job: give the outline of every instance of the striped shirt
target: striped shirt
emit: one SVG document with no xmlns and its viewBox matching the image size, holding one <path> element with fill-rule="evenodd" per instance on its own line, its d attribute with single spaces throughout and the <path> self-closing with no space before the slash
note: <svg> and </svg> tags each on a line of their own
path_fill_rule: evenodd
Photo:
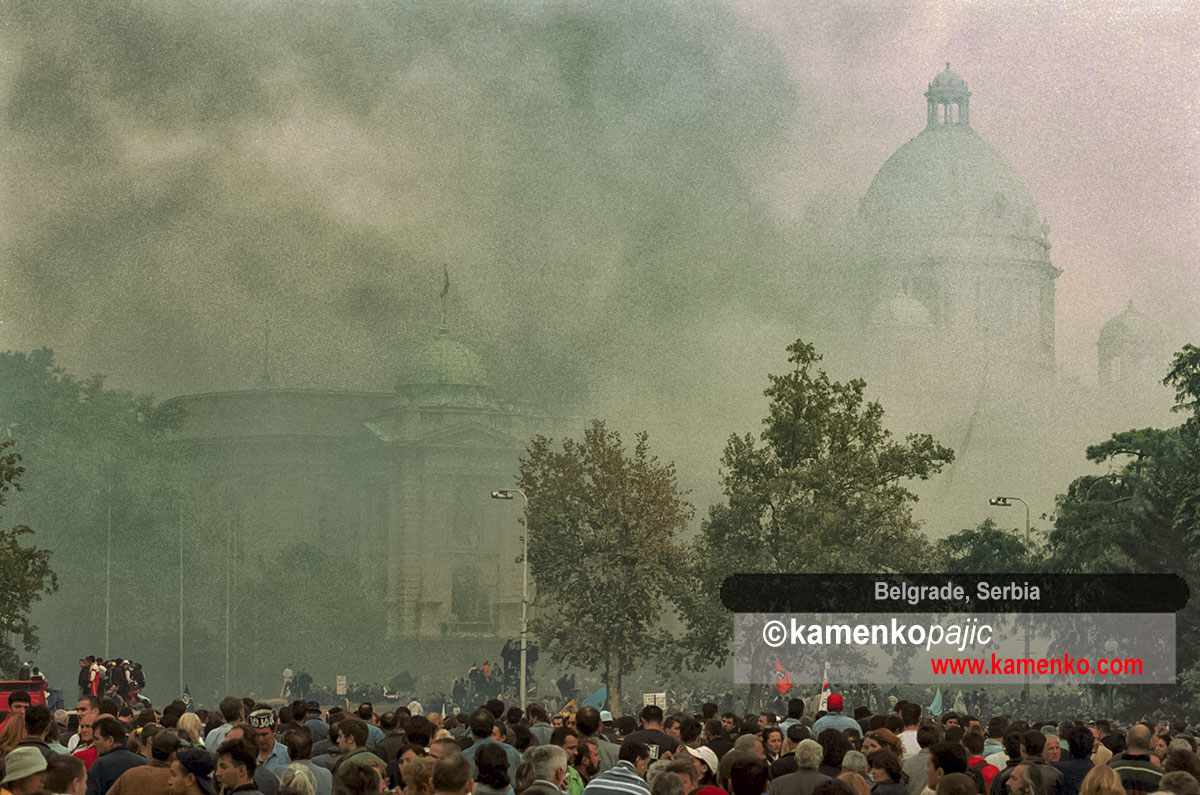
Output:
<svg viewBox="0 0 1200 795">
<path fill-rule="evenodd" d="M 1128 795 L 1137 795 L 1141 793 L 1151 793 L 1158 790 L 1158 786 L 1163 774 L 1161 769 L 1155 765 L 1147 754 L 1131 754 L 1127 752 L 1114 756 L 1107 765 L 1119 775 L 1123 787 Z"/>
<path fill-rule="evenodd" d="M 592 779 L 584 789 L 584 795 L 651 795 L 649 786 L 638 774 L 632 763 L 625 760 L 620 760 L 610 769 Z"/>
</svg>

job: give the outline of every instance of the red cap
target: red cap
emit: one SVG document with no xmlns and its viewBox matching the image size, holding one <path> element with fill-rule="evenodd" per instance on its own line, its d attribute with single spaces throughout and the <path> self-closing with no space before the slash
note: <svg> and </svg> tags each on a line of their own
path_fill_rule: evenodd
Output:
<svg viewBox="0 0 1200 795">
<path fill-rule="evenodd" d="M 843 698 L 840 694 L 832 693 L 827 697 L 827 707 L 831 710 L 843 708 Z"/>
</svg>

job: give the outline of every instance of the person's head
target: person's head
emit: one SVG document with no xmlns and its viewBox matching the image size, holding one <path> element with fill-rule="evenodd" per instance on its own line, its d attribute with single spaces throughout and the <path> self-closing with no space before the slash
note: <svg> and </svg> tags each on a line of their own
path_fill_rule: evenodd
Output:
<svg viewBox="0 0 1200 795">
<path fill-rule="evenodd" d="M 961 743 L 968 752 L 969 756 L 974 757 L 982 755 L 986 740 L 982 731 L 976 730 L 966 731 L 961 740 Z"/>
<path fill-rule="evenodd" d="M 556 746 L 563 748 L 566 753 L 568 765 L 574 765 L 576 758 L 578 746 L 578 731 L 565 726 L 552 730 L 550 737 L 550 744 Z"/>
<path fill-rule="evenodd" d="M 435 759 L 439 759 L 453 753 L 461 753 L 463 749 L 459 743 L 452 738 L 440 738 L 430 743 L 429 748 L 429 756 Z M 480 749 L 491 747 L 498 747 L 487 744 Z"/>
<path fill-rule="evenodd" d="M 1021 763 L 1014 767 L 1006 783 L 1008 791 L 1005 795 L 1046 795 L 1041 785 L 1041 777 L 1036 769 L 1037 765 L 1030 763 Z"/>
<path fill-rule="evenodd" d="M 1078 760 L 1089 758 L 1093 750 L 1094 738 L 1089 728 L 1079 724 L 1074 724 L 1068 728 L 1062 738 L 1066 742 L 1068 754 L 1070 758 Z"/>
<path fill-rule="evenodd" d="M 76 704 L 76 711 L 81 720 L 86 715 L 99 715 L 99 699 L 91 695 L 87 695 L 79 698 Z"/>
<path fill-rule="evenodd" d="M 843 698 L 840 694 L 832 693 L 828 696 L 827 705 L 828 711 L 832 713 L 840 713 L 844 707 Z"/>
<path fill-rule="evenodd" d="M 31 695 L 26 691 L 14 691 L 10 694 L 9 701 L 9 711 L 11 715 L 23 716 L 26 711 L 31 705 Z"/>
<path fill-rule="evenodd" d="M 734 742 L 733 750 L 751 754 L 759 758 L 765 758 L 765 753 L 762 738 L 759 734 L 753 733 L 740 735 Z"/>
<path fill-rule="evenodd" d="M 802 698 L 793 698 L 788 701 L 787 710 L 787 716 L 789 719 L 798 720 L 803 717 L 805 709 L 805 704 Z"/>
<path fill-rule="evenodd" d="M 313 741 L 311 732 L 307 727 L 284 733 L 284 744 L 292 761 L 306 760 L 311 758 L 312 754 Z"/>
<path fill-rule="evenodd" d="M 255 740 L 261 755 L 271 754 L 276 741 L 276 718 L 274 712 L 269 708 L 263 709 L 257 709 L 250 714 L 248 720 L 255 733 Z"/>
<path fill-rule="evenodd" d="M 1161 760 L 1165 755 L 1169 746 L 1170 736 L 1161 734 L 1154 734 L 1151 739 L 1151 753 L 1156 756 Z"/>
<path fill-rule="evenodd" d="M 852 746 L 841 731 L 832 728 L 823 730 L 818 736 L 817 740 L 824 750 L 823 765 L 840 768 L 844 756 L 847 751 L 852 750 Z"/>
<path fill-rule="evenodd" d="M 1080 795 L 1125 795 L 1125 791 L 1118 773 L 1107 765 L 1096 765 L 1085 776 L 1080 786 Z"/>
<path fill-rule="evenodd" d="M 903 773 L 900 759 L 889 749 L 883 749 L 872 752 L 867 758 L 870 771 L 870 778 L 875 783 L 900 782 Z"/>
<path fill-rule="evenodd" d="M 1046 736 L 1037 730 L 1031 729 L 1021 734 L 1021 753 L 1022 757 L 1027 759 L 1031 757 L 1041 757 L 1045 748 L 1046 740 Z"/>
<path fill-rule="evenodd" d="M 644 707 L 641 713 L 641 719 L 644 727 L 649 728 L 661 728 L 663 722 L 664 714 L 662 708 L 652 704 Z"/>
<path fill-rule="evenodd" d="M 235 739 L 228 739 L 218 747 L 216 775 L 226 789 L 233 789 L 253 781 L 255 771 L 257 767 L 257 747 L 252 740 L 244 736 L 240 736 Z"/>
<path fill-rule="evenodd" d="M 964 773 L 954 773 L 943 776 L 936 788 L 937 795 L 979 795 L 975 779 Z"/>
<path fill-rule="evenodd" d="M 576 727 L 580 735 L 584 737 L 592 737 L 597 735 L 599 731 L 601 723 L 599 710 L 590 706 L 584 706 L 576 714 Z"/>
<path fill-rule="evenodd" d="M 664 774 L 673 774 L 679 777 L 683 781 L 685 789 L 685 793 L 689 793 L 698 788 L 699 780 L 695 768 L 690 758 L 681 754 L 680 757 L 669 762 L 664 769 Z"/>
<path fill-rule="evenodd" d="M 940 721 L 944 729 L 953 726 L 960 726 L 960 720 L 958 714 L 952 711 L 943 714 Z"/>
<path fill-rule="evenodd" d="M 1200 795 L 1200 783 L 1192 774 L 1182 771 L 1173 771 L 1163 775 L 1159 783 L 1159 790 L 1177 795 Z"/>
<path fill-rule="evenodd" d="M 957 743 L 942 742 L 930 747 L 930 756 L 927 763 L 927 781 L 930 788 L 935 789 L 943 776 L 953 773 L 964 773 L 968 767 L 968 760 L 965 748 Z"/>
<path fill-rule="evenodd" d="M 565 716 L 557 714 L 552 717 L 551 722 L 552 727 L 555 728 L 565 725 Z"/>
<path fill-rule="evenodd" d="M 601 762 L 597 741 L 593 738 L 579 738 L 577 753 L 574 765 L 585 777 L 589 779 L 598 773 Z"/>
<path fill-rule="evenodd" d="M 44 781 L 47 762 L 39 749 L 29 746 L 21 746 L 10 751 L 4 759 L 5 770 L 2 782 L 4 788 L 16 795 L 31 795 L 42 792 L 44 788 Z"/>
<path fill-rule="evenodd" d="M 628 762 L 633 765 L 639 776 L 644 776 L 650 761 L 650 752 L 648 747 L 642 743 L 634 742 L 626 742 L 621 745 L 618 754 L 618 760 Z"/>
<path fill-rule="evenodd" d="M 794 754 L 797 764 L 800 769 L 815 769 L 820 765 L 825 752 L 821 744 L 815 740 L 811 739 L 803 739 L 796 747 Z"/>
<path fill-rule="evenodd" d="M 279 772 L 279 795 L 315 795 L 316 785 L 315 775 L 304 765 L 292 763 Z"/>
<path fill-rule="evenodd" d="M 869 775 L 869 767 L 866 756 L 860 751 L 855 750 L 847 751 L 843 758 L 841 767 L 843 771 L 859 774 L 865 778 Z"/>
<path fill-rule="evenodd" d="M 63 795 L 82 795 L 86 792 L 87 772 L 83 761 L 76 757 L 69 755 L 56 754 L 48 760 L 43 785 L 46 793 L 59 793 Z"/>
<path fill-rule="evenodd" d="M 474 758 L 475 767 L 477 771 L 476 780 L 489 787 L 502 791 L 507 789 L 510 782 L 507 752 L 502 746 L 495 744 L 484 744 L 479 747 Z"/>
<path fill-rule="evenodd" d="M 155 761 L 165 763 L 170 762 L 183 745 L 183 742 L 175 732 L 170 730 L 164 730 L 157 733 L 153 738 L 150 744 L 150 757 Z"/>
<path fill-rule="evenodd" d="M 1043 753 L 1044 759 L 1051 764 L 1059 762 L 1061 757 L 1061 745 L 1059 737 L 1050 733 L 1046 738 Z"/>
<path fill-rule="evenodd" d="M 1002 739 L 1007 730 L 1009 723 L 1008 719 L 1003 716 L 995 716 L 988 721 L 987 728 L 987 737 L 998 740 Z"/>
<path fill-rule="evenodd" d="M 736 714 L 732 712 L 724 712 L 720 718 L 722 729 L 727 733 L 732 733 L 737 729 L 738 723 L 738 718 Z"/>
<path fill-rule="evenodd" d="M 768 765 L 762 757 L 733 750 L 724 755 L 719 766 L 718 777 L 718 786 L 730 795 L 761 795 L 766 791 L 768 783 Z"/>
<path fill-rule="evenodd" d="M 339 765 L 333 777 L 333 794 L 338 795 L 371 795 L 382 792 L 383 787 L 380 773 L 374 766 L 352 762 L 345 764 Z"/>
<path fill-rule="evenodd" d="M 236 723 L 240 720 L 244 710 L 244 704 L 242 700 L 236 697 L 228 696 L 220 701 L 219 708 L 222 717 L 226 723 Z"/>
<path fill-rule="evenodd" d="M 763 747 L 766 752 L 771 758 L 775 758 L 781 753 L 783 741 L 783 732 L 775 725 L 765 727 L 761 733 Z M 690 719 L 692 723 L 696 723 L 694 720 Z M 697 722 L 697 735 L 699 726 Z"/>
<path fill-rule="evenodd" d="M 532 774 L 536 780 L 549 781 L 561 790 L 565 787 L 568 774 L 568 769 L 569 764 L 566 751 L 562 747 L 555 745 L 533 747 L 529 750 L 525 758 L 530 763 Z M 639 772 L 644 773 L 644 765 Z M 648 763 L 648 748 L 646 762 Z"/>
<path fill-rule="evenodd" d="M 903 744 L 896 735 L 888 729 L 880 728 L 867 733 L 863 740 L 861 749 L 864 754 L 868 755 L 878 750 L 890 750 L 899 757 L 903 755 Z M 927 744 L 933 744 L 936 740 Z"/>
<path fill-rule="evenodd" d="M 912 729 L 917 727 L 920 721 L 921 713 L 921 706 L 909 702 L 905 702 L 900 706 L 899 715 L 904 724 L 905 729 Z"/>
<path fill-rule="evenodd" d="M 844 771 L 836 777 L 837 781 L 847 786 L 856 795 L 870 795 L 870 784 L 868 779 L 857 773 Z"/>
<path fill-rule="evenodd" d="M 105 754 L 116 748 L 124 747 L 127 736 L 127 731 L 124 725 L 114 717 L 104 716 L 95 721 L 93 725 L 93 745 L 100 754 Z"/>
<path fill-rule="evenodd" d="M 367 723 L 356 717 L 348 717 L 338 724 L 339 733 L 338 738 L 338 744 L 343 750 L 352 751 L 365 747 L 368 735 Z"/>
<path fill-rule="evenodd" d="M 480 709 L 472 713 L 469 720 L 469 726 L 472 736 L 477 740 L 486 739 L 492 737 L 495 724 L 495 716 L 487 709 Z"/>
<path fill-rule="evenodd" d="M 650 791 L 651 795 L 687 795 L 688 791 L 684 781 L 679 775 L 664 771 L 654 779 L 650 787 Z"/>
<path fill-rule="evenodd" d="M 47 707 L 39 705 L 29 707 L 25 710 L 24 717 L 26 735 L 44 739 L 52 721 L 52 715 Z"/>
<path fill-rule="evenodd" d="M 1126 734 L 1126 745 L 1129 752 L 1135 754 L 1146 754 L 1150 753 L 1150 743 L 1153 733 L 1151 729 L 1142 724 L 1135 724 L 1129 728 Z"/>
<path fill-rule="evenodd" d="M 199 742 L 203 737 L 202 725 L 198 714 L 191 712 L 187 712 L 179 716 L 176 723 L 177 727 L 187 732 L 192 742 Z"/>
</svg>

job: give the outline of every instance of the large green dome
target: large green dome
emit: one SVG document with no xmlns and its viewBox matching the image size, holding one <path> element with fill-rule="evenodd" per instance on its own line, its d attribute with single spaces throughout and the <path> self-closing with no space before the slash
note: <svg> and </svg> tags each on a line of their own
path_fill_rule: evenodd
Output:
<svg viewBox="0 0 1200 795">
<path fill-rule="evenodd" d="M 401 373 L 398 383 L 403 386 L 417 386 L 438 385 L 484 387 L 488 386 L 486 370 L 480 357 L 466 346 L 450 337 L 447 329 L 442 327 L 436 337 L 418 353 Z"/>
<path fill-rule="evenodd" d="M 985 234 L 1041 236 L 1041 226 L 1037 209 L 1030 192 L 1013 167 L 967 124 L 938 124 L 930 126 L 895 152 L 879 170 L 860 205 L 860 217 L 868 227 L 881 232 L 942 234 L 951 236 Z"/>
</svg>

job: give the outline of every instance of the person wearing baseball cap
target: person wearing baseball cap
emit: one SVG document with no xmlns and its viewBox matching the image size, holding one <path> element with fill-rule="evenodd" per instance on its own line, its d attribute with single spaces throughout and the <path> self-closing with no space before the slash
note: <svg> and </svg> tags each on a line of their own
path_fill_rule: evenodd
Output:
<svg viewBox="0 0 1200 795">
<path fill-rule="evenodd" d="M 170 795 L 214 795 L 215 788 L 212 776 L 215 768 L 212 755 L 203 749 L 188 749 L 177 753 L 170 766 L 170 775 L 167 781 L 167 790 Z"/>
<path fill-rule="evenodd" d="M 0 783 L 0 792 L 4 795 L 29 795 L 42 792 L 47 762 L 42 753 L 35 747 L 26 746 L 14 748 L 4 759 L 4 775 Z"/>
<path fill-rule="evenodd" d="M 850 728 L 862 736 L 862 728 L 858 722 L 849 716 L 842 714 L 843 704 L 843 699 L 841 695 L 836 693 L 832 693 L 828 696 L 827 705 L 827 714 L 818 719 L 811 729 L 815 737 L 830 727 L 842 732 Z"/>
</svg>

